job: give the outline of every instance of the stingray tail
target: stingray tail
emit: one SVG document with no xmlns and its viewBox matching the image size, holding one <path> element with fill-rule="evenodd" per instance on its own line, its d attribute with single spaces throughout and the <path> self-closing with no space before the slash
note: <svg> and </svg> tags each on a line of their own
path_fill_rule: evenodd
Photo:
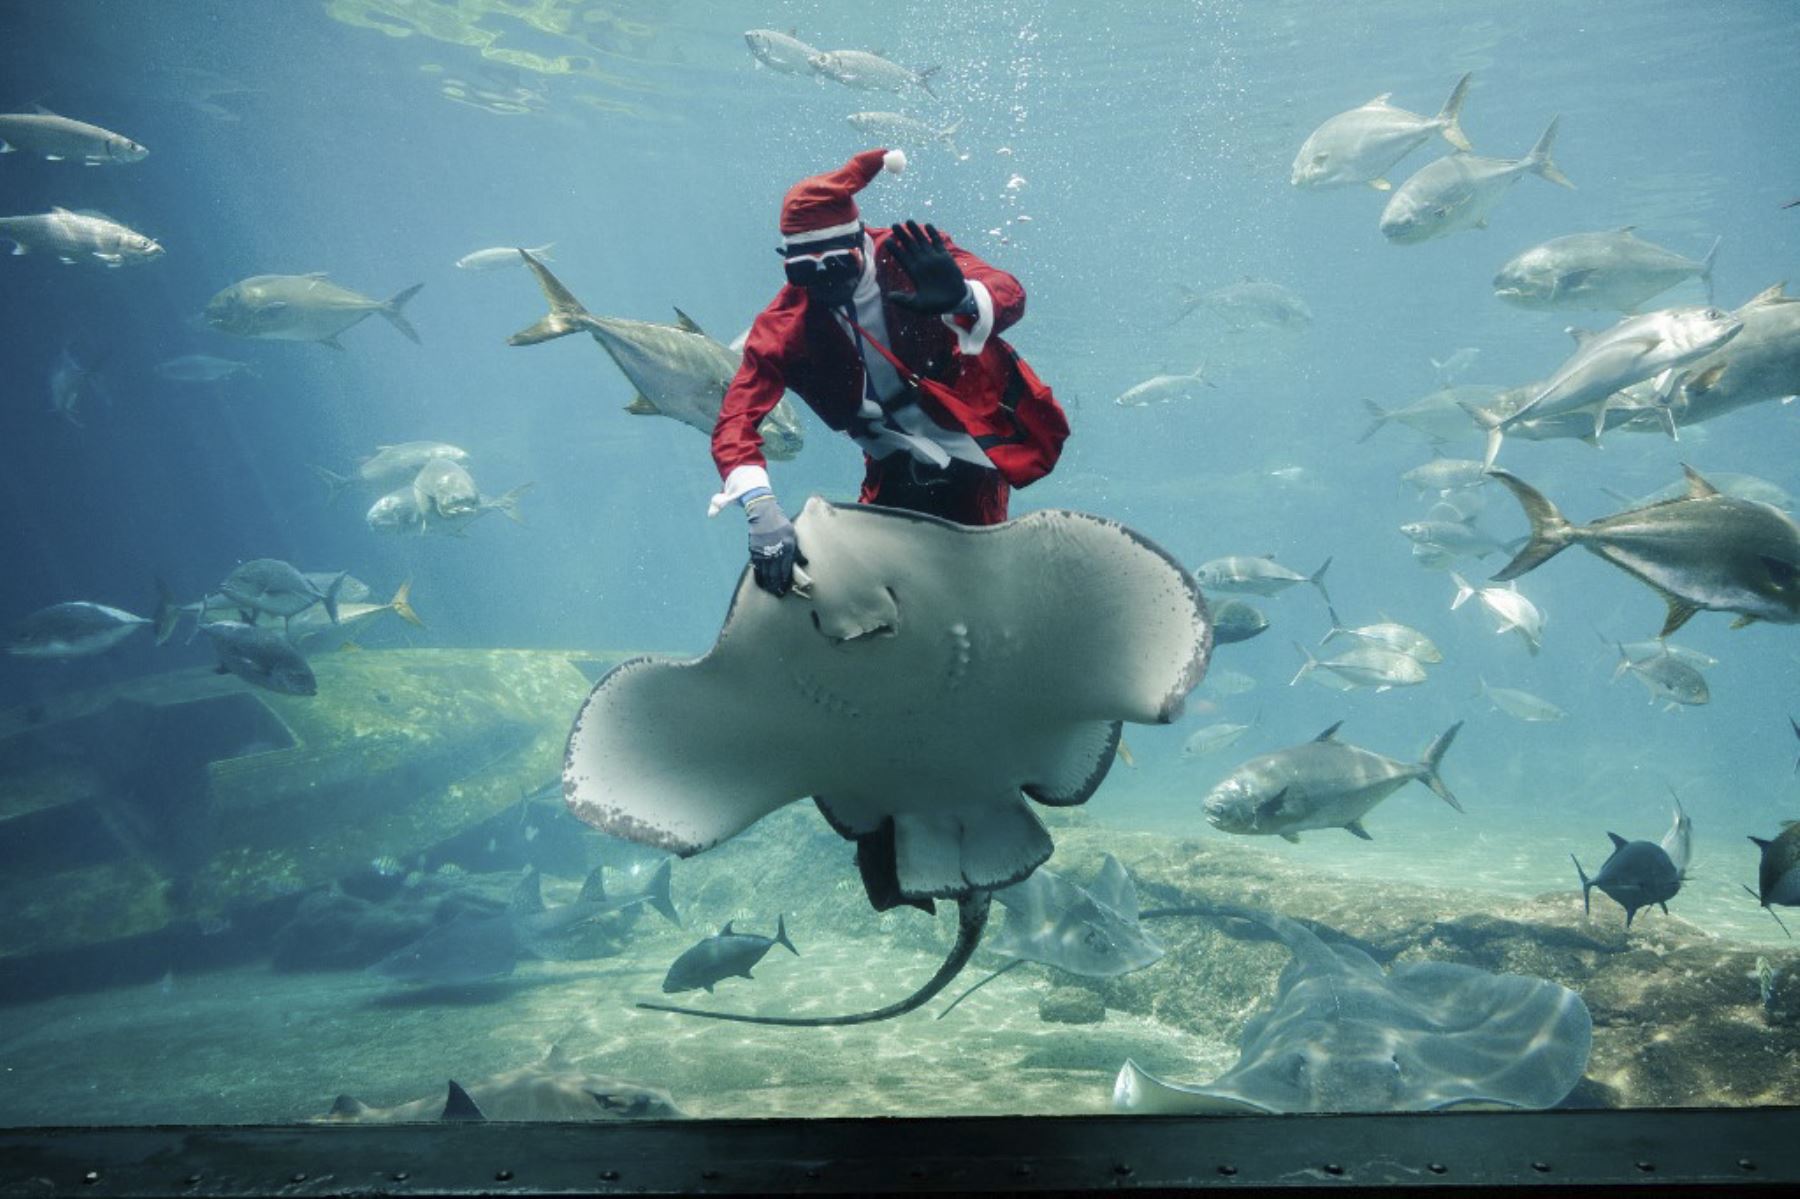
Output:
<svg viewBox="0 0 1800 1199">
<path fill-rule="evenodd" d="M 1025 962 L 1025 958 L 1015 958 L 1014 960 L 994 971 L 969 987 L 939 1013 L 936 1019 L 940 1020 L 946 1017 L 964 1000 L 978 990 Z"/>
<path fill-rule="evenodd" d="M 645 1009 L 734 1022 L 789 1027 L 843 1026 L 876 1022 L 896 1017 L 918 1008 L 942 991 L 962 970 L 979 945 L 991 909 L 992 891 L 977 890 L 959 900 L 959 927 L 957 939 L 938 971 L 912 995 L 879 1009 L 841 1016 L 809 1017 L 781 1017 L 710 1011 L 641 1000 L 636 1006 Z"/>
<path fill-rule="evenodd" d="M 1590 894 L 1593 883 L 1586 875 L 1578 860 L 1571 854 L 1571 860 L 1576 866 L 1584 900 L 1584 913 L 1591 914 Z"/>
<path fill-rule="evenodd" d="M 509 337 L 508 344 L 514 346 L 535 344 L 577 332 L 587 327 L 592 318 L 580 301 L 529 251 L 520 248 L 519 255 L 536 277 L 549 307 L 549 313 L 535 324 Z"/>
<path fill-rule="evenodd" d="M 1578 537 L 1578 529 L 1567 520 L 1548 498 L 1518 478 L 1503 470 L 1488 470 L 1488 474 L 1506 486 L 1520 503 L 1531 525 L 1531 531 L 1526 545 L 1505 567 L 1493 576 L 1494 581 L 1505 582 L 1531 571 L 1574 543 Z"/>
<path fill-rule="evenodd" d="M 1444 782 L 1439 773 L 1442 758 L 1454 740 L 1463 723 L 1458 721 L 1432 741 L 1425 751 L 1419 767 L 1421 781 L 1454 809 L 1463 813 L 1463 807 Z"/>
</svg>

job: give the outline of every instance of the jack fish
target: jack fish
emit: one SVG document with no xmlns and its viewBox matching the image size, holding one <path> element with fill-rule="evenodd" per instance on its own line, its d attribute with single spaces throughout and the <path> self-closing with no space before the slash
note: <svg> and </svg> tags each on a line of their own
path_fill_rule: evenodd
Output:
<svg viewBox="0 0 1800 1199">
<path fill-rule="evenodd" d="M 1249 835 L 1277 835 L 1296 843 L 1300 831 L 1340 827 L 1363 839 L 1372 839 L 1360 821 L 1381 801 L 1411 781 L 1420 781 L 1459 812 L 1463 810 L 1438 773 L 1441 760 L 1462 724 L 1454 724 L 1430 744 L 1419 763 L 1407 764 L 1337 740 L 1338 722 L 1310 742 L 1251 759 L 1212 789 L 1202 804 L 1207 821 L 1224 832 Z"/>
<path fill-rule="evenodd" d="M 1504 265 L 1493 280 L 1496 297 L 1521 307 L 1535 310 L 1589 309 L 1633 312 L 1646 301 L 1689 278 L 1698 278 L 1705 286 L 1709 304 L 1712 299 L 1712 273 L 1719 242 L 1717 238 L 1703 260 L 1695 261 L 1637 237 L 1631 225 L 1613 231 L 1575 234 L 1556 238 L 1522 252 Z"/>
<path fill-rule="evenodd" d="M 424 284 L 407 288 L 386 301 L 375 300 L 329 282 L 324 271 L 300 275 L 270 275 L 247 278 L 220 291 L 209 301 L 203 318 L 217 332 L 248 338 L 316 342 L 342 350 L 338 335 L 376 312 L 414 343 L 421 342 L 416 331 L 403 314 L 403 309 Z"/>
<path fill-rule="evenodd" d="M 1532 525 L 1528 543 L 1494 579 L 1511 580 L 1538 567 L 1572 544 L 1578 544 L 1649 585 L 1665 599 L 1669 613 L 1659 636 L 1669 637 L 1700 609 L 1739 613 L 1738 627 L 1758 620 L 1800 624 L 1800 525 L 1771 505 L 1725 496 L 1691 468 L 1684 466 L 1689 490 L 1684 497 L 1622 512 L 1581 526 L 1570 523 L 1547 498 L 1526 483 L 1503 471 L 1492 472 L 1518 499 Z"/>
<path fill-rule="evenodd" d="M 666 415 L 711 436 L 727 386 L 739 368 L 742 355 L 711 339 L 677 308 L 680 325 L 670 326 L 590 314 L 552 273 L 527 252 L 520 253 L 537 278 L 551 309 L 546 318 L 507 339 L 510 346 L 531 345 L 584 330 L 604 349 L 639 392 L 625 409 L 635 415 Z M 794 406 L 784 397 L 759 426 L 767 456 L 779 460 L 792 459 L 805 444 Z"/>
<path fill-rule="evenodd" d="M 1395 192 L 1382 213 L 1379 226 L 1384 237 L 1397 244 L 1415 244 L 1464 229 L 1486 228 L 1488 214 L 1521 176 L 1530 173 L 1572 190 L 1574 186 L 1550 158 L 1559 120 L 1554 118 L 1532 150 L 1523 158 L 1515 160 L 1494 159 L 1466 153 L 1449 155 L 1425 166 Z"/>
<path fill-rule="evenodd" d="M 1460 127 L 1459 115 L 1471 78 L 1466 73 L 1457 83 L 1439 114 L 1431 119 L 1387 104 L 1392 93 L 1385 93 L 1359 107 L 1332 117 L 1310 134 L 1299 151 L 1291 169 L 1292 186 L 1320 188 L 1365 185 L 1387 192 L 1393 186 L 1383 177 L 1388 169 L 1437 133 L 1460 151 L 1473 149 Z"/>
</svg>

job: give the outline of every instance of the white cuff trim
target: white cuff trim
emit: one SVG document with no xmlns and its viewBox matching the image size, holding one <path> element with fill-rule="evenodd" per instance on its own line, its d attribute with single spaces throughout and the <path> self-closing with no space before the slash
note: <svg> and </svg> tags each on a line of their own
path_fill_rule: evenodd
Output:
<svg viewBox="0 0 1800 1199">
<path fill-rule="evenodd" d="M 971 328 L 966 331 L 958 324 L 953 316 L 947 314 L 940 318 L 956 334 L 959 351 L 966 355 L 977 355 L 983 350 L 994 328 L 994 307 L 990 292 L 980 281 L 969 280 L 966 284 L 976 303 L 976 318 Z"/>
<path fill-rule="evenodd" d="M 708 508 L 708 517 L 715 516 L 726 507 L 739 501 L 745 493 L 757 488 L 772 488 L 767 470 L 763 466 L 754 464 L 744 464 L 733 468 L 725 477 L 723 490 L 711 497 Z"/>
</svg>

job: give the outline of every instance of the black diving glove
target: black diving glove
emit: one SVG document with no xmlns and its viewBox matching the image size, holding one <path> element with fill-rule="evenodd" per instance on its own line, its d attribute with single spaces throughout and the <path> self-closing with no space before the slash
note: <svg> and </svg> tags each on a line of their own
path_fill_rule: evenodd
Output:
<svg viewBox="0 0 1800 1199">
<path fill-rule="evenodd" d="M 799 553 L 794 526 L 779 506 L 772 492 L 762 489 L 760 494 L 752 493 L 743 500 L 749 527 L 749 555 L 757 586 L 777 597 L 784 596 L 793 586 L 794 567 L 797 561 L 803 565 L 806 561 Z"/>
<path fill-rule="evenodd" d="M 909 221 L 902 225 L 893 225 L 891 242 L 896 260 L 912 281 L 915 290 L 908 292 L 888 292 L 884 298 L 901 307 L 925 314 L 944 314 L 959 310 L 969 293 L 965 278 L 939 232 L 931 225 L 920 227 L 916 221 Z"/>
</svg>

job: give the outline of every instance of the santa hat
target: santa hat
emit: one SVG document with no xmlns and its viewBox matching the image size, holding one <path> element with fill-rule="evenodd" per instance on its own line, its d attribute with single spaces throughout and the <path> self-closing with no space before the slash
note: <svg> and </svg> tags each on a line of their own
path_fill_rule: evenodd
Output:
<svg viewBox="0 0 1800 1199">
<path fill-rule="evenodd" d="M 906 167 L 906 156 L 902 150 L 871 149 L 855 155 L 838 169 L 804 179 L 789 190 L 782 203 L 780 227 L 785 249 L 855 233 L 860 228 L 860 218 L 854 195 L 884 171 L 898 175 Z"/>
</svg>

